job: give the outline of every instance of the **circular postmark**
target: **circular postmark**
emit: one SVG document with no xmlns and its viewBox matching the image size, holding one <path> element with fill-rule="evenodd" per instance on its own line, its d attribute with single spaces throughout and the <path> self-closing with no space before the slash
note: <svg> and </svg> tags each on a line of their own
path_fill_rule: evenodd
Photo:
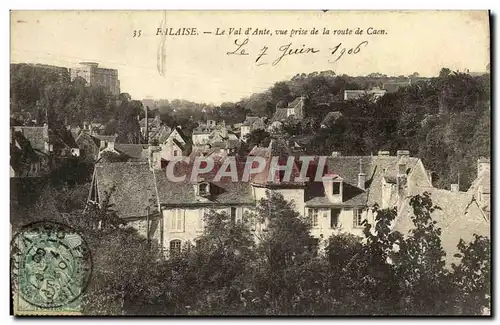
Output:
<svg viewBox="0 0 500 325">
<path fill-rule="evenodd" d="M 41 308 L 52 308 L 66 305 L 77 299 L 84 291 L 90 278 L 92 266 L 92 261 L 89 249 L 82 236 L 69 226 L 53 222 L 41 221 L 24 226 L 14 237 L 11 244 L 11 262 L 13 278 L 17 293 L 28 303 Z"/>
</svg>

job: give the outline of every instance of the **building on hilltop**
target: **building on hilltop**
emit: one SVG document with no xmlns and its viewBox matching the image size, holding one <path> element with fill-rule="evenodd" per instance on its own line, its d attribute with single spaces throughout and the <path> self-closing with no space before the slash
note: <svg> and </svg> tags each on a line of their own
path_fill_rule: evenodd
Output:
<svg viewBox="0 0 500 325">
<path fill-rule="evenodd" d="M 355 100 L 360 99 L 365 97 L 372 98 L 373 101 L 375 101 L 382 97 L 387 93 L 387 89 L 381 89 L 378 87 L 374 87 L 374 88 L 367 90 L 344 90 L 344 101 L 351 100 Z"/>
<path fill-rule="evenodd" d="M 81 62 L 78 66 L 70 69 L 70 76 L 72 81 L 79 77 L 83 78 L 89 85 L 99 85 L 104 87 L 110 91 L 114 95 L 120 95 L 120 82 L 118 78 L 118 70 L 114 69 L 99 68 L 98 63 L 92 62 Z"/>
<path fill-rule="evenodd" d="M 290 103 L 288 103 L 281 101 L 277 104 L 275 112 L 273 116 L 270 120 L 270 124 L 267 131 L 274 131 L 279 129 L 283 124 L 286 121 L 300 122 L 305 118 L 306 114 L 306 108 L 307 96 L 301 96 L 296 98 Z"/>
</svg>

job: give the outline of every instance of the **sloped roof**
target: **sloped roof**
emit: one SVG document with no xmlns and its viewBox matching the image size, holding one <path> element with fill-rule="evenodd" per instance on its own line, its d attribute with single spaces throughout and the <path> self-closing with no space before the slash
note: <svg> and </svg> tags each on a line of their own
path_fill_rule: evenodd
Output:
<svg viewBox="0 0 500 325">
<path fill-rule="evenodd" d="M 136 161 L 147 160 L 147 155 L 145 152 L 148 148 L 148 144 L 115 144 L 115 150 L 122 154 L 127 156 Z"/>
<path fill-rule="evenodd" d="M 160 126 L 161 122 L 162 121 L 158 118 L 148 118 L 148 128 L 151 127 L 156 127 Z M 144 118 L 139 121 L 140 128 L 141 127 L 145 127 L 146 121 L 146 119 Z"/>
<path fill-rule="evenodd" d="M 168 179 L 165 171 L 155 171 L 159 198 L 161 204 L 167 205 L 192 204 L 212 205 L 215 204 L 253 204 L 254 202 L 251 186 L 248 182 L 243 182 L 239 181 L 233 182 L 230 177 L 223 177 L 217 181 L 214 179 L 221 165 L 217 165 L 211 172 L 198 175 L 195 181 L 191 183 L 191 178 L 193 167 L 191 163 L 178 162 L 175 166 L 173 175 L 178 176 L 186 175 L 185 181 L 181 182 L 173 182 Z M 200 181 L 207 181 L 210 183 L 212 196 L 208 202 L 198 200 L 195 194 L 195 184 Z M 238 179 L 241 180 L 244 170 L 244 164 L 238 162 L 237 167 Z"/>
<path fill-rule="evenodd" d="M 400 88 L 409 86 L 410 85 L 410 81 L 394 82 L 394 81 L 392 82 L 387 82 L 383 83 L 383 89 L 387 90 L 388 93 L 392 93 L 397 92 Z"/>
<path fill-rule="evenodd" d="M 107 142 L 115 142 L 116 138 L 116 135 L 93 135 L 91 136 L 99 140 L 101 140 Z"/>
<path fill-rule="evenodd" d="M 468 188 L 468 193 L 476 193 L 476 191 L 480 188 L 478 187 L 482 187 L 483 193 L 490 193 L 490 191 L 491 173 L 489 169 L 482 171 L 481 173 L 472 183 L 469 189 Z"/>
<path fill-rule="evenodd" d="M 32 148 L 43 151 L 45 150 L 45 141 L 49 141 L 48 134 L 48 126 L 38 127 L 16 126 L 14 126 L 15 131 L 21 132 L 26 139 L 30 142 Z"/>
<path fill-rule="evenodd" d="M 250 126 L 257 122 L 261 121 L 261 118 L 256 116 L 247 116 L 245 120 L 242 125 L 249 126 Z"/>
<path fill-rule="evenodd" d="M 431 214 L 432 220 L 437 222 L 437 227 L 441 228 L 441 239 L 443 248 L 447 255 L 446 259 L 447 265 L 458 260 L 453 255 L 458 251 L 457 246 L 461 238 L 467 242 L 473 239 L 474 234 L 490 237 L 490 224 L 483 215 L 479 207 L 471 194 L 464 192 L 454 192 L 446 190 L 434 188 L 416 188 L 409 196 L 411 196 L 428 192 L 434 205 L 440 207 Z M 410 203 L 410 198 L 408 197 L 404 202 L 395 221 L 394 230 L 407 234 L 410 229 L 415 228 L 411 219 L 413 212 Z"/>
<path fill-rule="evenodd" d="M 150 170 L 147 162 L 117 162 L 115 163 L 105 163 L 97 164 L 95 168 L 99 194 L 101 201 L 105 196 L 105 191 L 111 192 L 110 201 L 113 205 L 112 209 L 116 211 L 120 217 L 125 218 L 145 216 L 147 206 L 151 207 L 150 213 L 156 212 L 157 201 L 154 178 L 153 174 Z"/>
<path fill-rule="evenodd" d="M 329 112 L 322 121 L 321 124 L 323 125 L 327 125 L 334 122 L 343 117 L 343 115 L 342 113 L 338 111 L 333 111 L 335 112 Z"/>
<path fill-rule="evenodd" d="M 288 108 L 294 108 L 298 106 L 298 105 L 302 103 L 301 102 L 302 98 L 300 97 L 296 97 L 292 102 L 288 104 Z"/>
<path fill-rule="evenodd" d="M 272 118 L 271 117 L 271 122 L 282 121 L 286 120 L 288 116 L 287 113 L 287 108 L 276 108 L 276 110 Z"/>
</svg>

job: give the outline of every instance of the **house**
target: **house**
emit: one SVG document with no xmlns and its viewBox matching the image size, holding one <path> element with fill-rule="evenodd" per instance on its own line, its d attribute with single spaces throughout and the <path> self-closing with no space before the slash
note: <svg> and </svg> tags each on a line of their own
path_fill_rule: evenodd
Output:
<svg viewBox="0 0 500 325">
<path fill-rule="evenodd" d="M 441 243 L 446 255 L 445 260 L 448 267 L 453 263 L 459 263 L 460 259 L 454 256 L 459 251 L 457 246 L 461 238 L 466 242 L 474 240 L 474 234 L 490 237 L 490 222 L 478 202 L 474 198 L 474 193 L 460 192 L 456 186 L 451 191 L 429 187 L 418 187 L 409 192 L 407 196 L 429 194 L 433 204 L 438 207 L 432 214 L 432 220 L 436 222 L 436 227 L 441 228 Z M 406 235 L 410 229 L 414 227 L 411 217 L 413 216 L 413 210 L 410 205 L 410 199 L 408 196 L 402 203 L 394 224 L 394 229 Z"/>
<path fill-rule="evenodd" d="M 152 139 L 156 136 L 157 136 L 161 129 L 163 125 L 163 123 L 160 118 L 160 114 L 156 114 L 154 118 L 150 118 L 146 116 L 146 117 L 140 120 L 139 123 L 141 135 L 145 140 L 146 138 L 146 127 L 148 131 L 147 133 L 147 137 L 148 141 Z"/>
<path fill-rule="evenodd" d="M 337 111 L 332 111 L 334 112 L 328 112 L 327 114 L 320 124 L 321 128 L 326 128 L 334 124 L 341 119 L 342 119 L 343 115 L 341 112 Z"/>
<path fill-rule="evenodd" d="M 63 130 L 51 130 L 46 123 L 45 125 L 40 127 L 36 126 L 14 126 L 14 131 L 21 132 L 24 137 L 30 142 L 32 148 L 45 153 L 57 158 L 68 157 L 79 157 L 79 149 L 70 131 L 65 129 Z"/>
<path fill-rule="evenodd" d="M 189 154 L 190 149 L 190 145 L 188 144 L 188 140 L 182 132 L 181 128 L 177 127 L 172 130 L 169 135 L 165 137 L 166 133 L 159 137 L 159 145 L 161 149 L 161 159 L 166 162 L 168 162 L 179 156 L 185 156 Z"/>
<path fill-rule="evenodd" d="M 112 152 L 120 156 L 125 160 L 133 162 L 148 161 L 148 148 L 151 146 L 147 144 L 125 144 L 109 142 L 107 147 L 101 151 L 100 155 L 107 151 Z"/>
<path fill-rule="evenodd" d="M 240 130 L 240 139 L 242 139 L 242 141 L 245 141 L 245 136 L 253 131 L 261 129 L 262 130 L 266 129 L 265 128 L 265 124 L 264 119 L 259 117 L 253 116 L 247 116 L 245 120 L 242 124 Z"/>
<path fill-rule="evenodd" d="M 11 129 L 10 132 L 10 178 L 44 177 L 50 173 L 50 158 L 48 154 L 33 148 L 28 140 L 26 139 L 21 131 L 15 131 Z"/>
<path fill-rule="evenodd" d="M 297 122 L 303 120 L 306 114 L 306 102 L 307 98 L 304 96 L 300 96 L 285 106 L 283 102 L 278 103 L 274 114 L 270 121 L 271 125 L 270 124 L 269 130 L 275 130 L 280 128 L 284 122 L 288 120 Z"/>
<path fill-rule="evenodd" d="M 479 206 L 488 218 L 489 220 L 491 210 L 490 195 L 491 167 L 489 158 L 480 158 L 477 162 L 477 177 L 472 183 L 470 187 L 467 192 L 472 195 Z"/>
<path fill-rule="evenodd" d="M 194 241 L 203 228 L 203 215 L 210 210 L 225 211 L 236 220 L 246 212 L 254 209 L 258 201 L 265 196 L 267 190 L 281 193 L 286 200 L 293 201 L 296 210 L 301 214 L 308 217 L 312 224 L 312 233 L 315 237 L 327 239 L 333 233 L 347 232 L 362 236 L 364 219 L 373 224 L 374 217 L 368 208 L 376 203 L 383 208 L 397 206 L 416 188 L 431 187 L 430 180 L 420 159 L 410 156 L 408 151 L 400 150 L 395 157 L 383 151 L 376 156 L 342 156 L 338 153 L 321 161 L 317 156 L 303 175 L 302 162 L 297 159 L 290 161 L 285 140 L 276 139 L 267 148 L 255 147 L 247 159 L 264 158 L 265 166 L 259 173 L 252 175 L 248 181 L 233 181 L 229 179 L 214 177 L 215 171 L 198 175 L 191 180 L 192 162 L 180 162 L 174 165 L 175 176 L 187 175 L 183 182 L 174 182 L 168 179 L 166 171 L 161 169 L 160 147 L 148 149 L 148 161 L 107 164 L 100 164 L 96 167 L 95 182 L 99 196 L 113 189 L 120 193 L 118 198 L 110 197 L 120 216 L 144 222 L 145 200 L 150 198 L 150 194 L 139 193 L 143 201 L 132 208 L 129 202 L 137 202 L 136 191 L 156 192 L 160 226 L 155 229 L 161 233 L 154 233 L 164 248 L 180 249 L 180 245 L 188 241 Z M 239 180 L 246 167 L 245 162 L 234 156 Z M 254 231 L 262 231 L 266 225 L 255 223 Z M 137 173 L 140 177 L 136 175 L 126 176 L 130 173 Z M 133 190 L 121 188 L 132 186 Z M 279 157 L 276 163 L 272 157 Z M 215 169 L 220 168 L 221 160 Z M 287 172 L 292 177 L 286 178 Z M 308 176 L 308 180 L 300 176 Z M 137 182 L 142 184 L 129 184 Z"/>
<path fill-rule="evenodd" d="M 93 135 L 97 135 L 102 134 L 105 128 L 105 125 L 102 123 L 94 122 L 88 123 L 90 122 L 84 122 L 83 125 L 83 129 L 82 127 L 81 132 L 85 132 L 90 134 Z M 72 130 L 74 129 L 78 129 L 75 127 L 71 127 Z M 73 134 L 74 131 L 72 131 Z"/>
<path fill-rule="evenodd" d="M 197 129 L 193 130 L 192 137 L 192 143 L 194 148 L 204 148 L 208 144 L 212 148 L 220 148 L 224 149 L 231 150 L 239 148 L 240 142 L 237 136 L 234 132 L 228 130 L 228 129 L 223 122 L 214 129 Z"/>
<path fill-rule="evenodd" d="M 392 93 L 396 92 L 400 89 L 406 87 L 411 86 L 411 78 L 408 78 L 408 80 L 402 81 L 392 81 L 384 82 L 381 88 L 387 91 L 387 93 Z"/>
<path fill-rule="evenodd" d="M 360 99 L 366 97 L 372 98 L 375 102 L 377 100 L 386 94 L 387 90 L 383 89 L 380 89 L 379 87 L 375 87 L 369 90 L 344 90 L 344 101 L 351 100 L 355 100 Z"/>
</svg>

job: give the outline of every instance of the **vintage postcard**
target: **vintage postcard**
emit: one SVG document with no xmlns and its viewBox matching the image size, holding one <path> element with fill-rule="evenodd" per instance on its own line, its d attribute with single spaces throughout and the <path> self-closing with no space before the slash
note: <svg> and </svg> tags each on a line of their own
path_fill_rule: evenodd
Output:
<svg viewBox="0 0 500 325">
<path fill-rule="evenodd" d="M 491 118 L 490 13 L 486 11 L 12 11 L 10 54 L 10 248 L 12 315 L 188 315 L 243 315 L 248 316 L 313 315 L 491 315 L 491 205 L 490 200 Z"/>
</svg>

